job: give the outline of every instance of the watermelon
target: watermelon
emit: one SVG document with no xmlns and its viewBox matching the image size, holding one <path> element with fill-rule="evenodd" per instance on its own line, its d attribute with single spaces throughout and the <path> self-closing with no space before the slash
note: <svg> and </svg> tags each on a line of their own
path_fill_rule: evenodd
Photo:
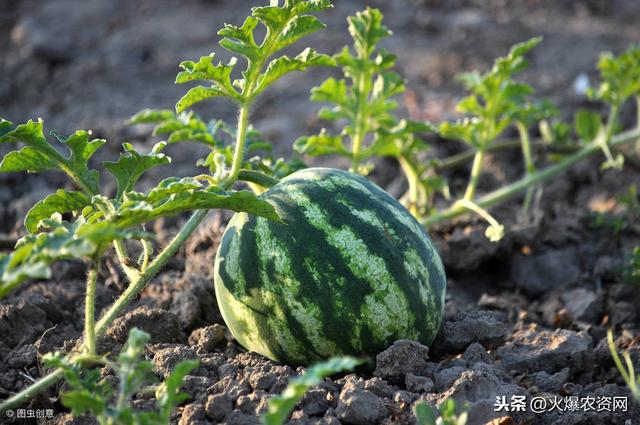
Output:
<svg viewBox="0 0 640 425">
<path fill-rule="evenodd" d="M 321 168 L 309 168 L 290 175 L 260 196 L 275 206 L 283 222 L 276 222 L 242 213 L 235 214 L 221 240 L 215 263 L 215 289 L 220 311 L 229 329 L 242 346 L 278 362 L 294 365 L 305 365 L 336 355 L 374 356 L 399 339 L 413 339 L 428 345 L 434 340 L 442 321 L 446 279 L 441 259 L 424 229 L 402 205 L 380 188 L 365 178 L 340 170 Z"/>
</svg>

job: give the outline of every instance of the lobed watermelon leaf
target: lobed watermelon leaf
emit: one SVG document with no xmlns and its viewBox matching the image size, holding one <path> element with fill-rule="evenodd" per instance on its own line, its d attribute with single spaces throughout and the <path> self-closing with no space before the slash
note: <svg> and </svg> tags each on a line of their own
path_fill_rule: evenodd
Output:
<svg viewBox="0 0 640 425">
<path fill-rule="evenodd" d="M 133 190 L 135 184 L 144 173 L 153 168 L 171 163 L 171 158 L 162 153 L 167 144 L 166 142 L 160 142 L 155 145 L 149 154 L 139 154 L 130 143 L 124 143 L 123 146 L 125 153 L 121 155 L 118 161 L 114 162 L 105 162 L 104 167 L 116 178 L 118 187 L 116 198 L 121 199 L 124 193 Z"/>
<path fill-rule="evenodd" d="M 329 56 L 318 53 L 309 47 L 293 58 L 284 55 L 271 59 L 277 53 L 304 37 L 326 27 L 321 21 L 310 13 L 324 10 L 333 7 L 328 0 L 285 0 L 283 6 L 277 1 L 272 1 L 269 7 L 253 7 L 251 16 L 246 19 L 242 26 L 227 24 L 217 33 L 223 37 L 219 44 L 225 49 L 246 59 L 246 67 L 242 74 L 242 78 L 233 81 L 231 76 L 238 62 L 234 56 L 228 64 L 218 63 L 214 64 L 215 54 L 202 57 L 198 62 L 186 61 L 180 65 L 183 70 L 176 78 L 176 83 L 181 84 L 197 80 L 208 82 L 210 86 L 198 86 L 189 90 L 176 105 L 176 111 L 180 113 L 195 104 L 213 97 L 225 97 L 243 105 L 250 102 L 268 87 L 288 73 L 305 70 L 310 67 L 321 66 L 333 66 L 334 62 Z M 260 24 L 268 30 L 261 43 L 256 41 L 255 32 Z"/>
</svg>

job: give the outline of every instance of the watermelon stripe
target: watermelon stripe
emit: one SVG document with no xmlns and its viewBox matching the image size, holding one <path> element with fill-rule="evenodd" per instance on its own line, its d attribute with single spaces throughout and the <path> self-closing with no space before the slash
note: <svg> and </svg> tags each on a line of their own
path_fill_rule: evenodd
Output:
<svg viewBox="0 0 640 425">
<path fill-rule="evenodd" d="M 216 292 L 223 318 L 242 345 L 274 359 L 293 364 L 307 364 L 332 355 L 375 355 L 397 339 L 417 339 L 429 345 L 435 336 L 441 321 L 446 281 L 441 261 L 424 230 L 407 211 L 385 192 L 365 179 L 342 171 L 323 169 L 308 169 L 294 174 L 262 195 L 275 206 L 286 224 L 276 223 L 242 214 L 234 216 L 220 244 L 215 270 Z"/>
<path fill-rule="evenodd" d="M 367 223 L 355 214 L 356 209 L 355 205 L 367 205 L 370 200 L 367 194 L 349 187 L 341 189 L 340 196 L 343 202 L 334 203 L 331 207 L 334 214 L 332 217 L 334 222 L 338 221 L 347 216 L 351 215 L 348 221 L 350 229 L 356 234 L 360 236 L 370 252 L 385 261 L 386 268 L 402 289 L 405 297 L 410 306 L 411 311 L 415 313 L 411 325 L 419 331 L 419 339 L 424 340 L 428 339 L 427 334 L 432 333 L 433 329 L 424 329 L 423 324 L 428 322 L 429 311 L 433 311 L 424 304 L 420 292 L 420 287 L 429 285 L 428 272 L 426 279 L 419 284 L 415 285 L 415 280 L 410 277 L 405 267 L 403 259 L 407 251 L 418 242 L 413 234 L 399 227 L 398 222 L 389 218 L 384 209 L 378 208 L 378 203 L 374 207 L 375 220 Z M 308 189 L 307 193 L 313 202 L 319 205 L 323 205 L 323 199 L 314 199 L 314 191 Z M 379 236 L 381 232 L 375 228 L 376 220 L 382 224 L 384 237 L 380 240 Z M 352 201 L 351 205 L 345 205 L 346 199 Z"/>
</svg>

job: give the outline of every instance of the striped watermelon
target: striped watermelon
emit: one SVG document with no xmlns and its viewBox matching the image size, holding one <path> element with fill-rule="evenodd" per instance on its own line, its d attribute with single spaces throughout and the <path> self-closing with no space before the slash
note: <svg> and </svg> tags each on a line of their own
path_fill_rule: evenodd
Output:
<svg viewBox="0 0 640 425">
<path fill-rule="evenodd" d="M 335 355 L 374 356 L 399 339 L 413 339 L 429 345 L 438 331 L 442 319 L 446 282 L 442 262 L 425 231 L 403 206 L 376 185 L 359 176 L 335 169 L 314 168 L 295 172 L 261 196 L 276 207 L 285 224 L 272 222 L 243 213 L 235 214 L 222 237 L 215 264 L 215 288 L 220 311 L 231 332 L 244 347 L 274 360 L 293 365 L 305 365 Z"/>
</svg>

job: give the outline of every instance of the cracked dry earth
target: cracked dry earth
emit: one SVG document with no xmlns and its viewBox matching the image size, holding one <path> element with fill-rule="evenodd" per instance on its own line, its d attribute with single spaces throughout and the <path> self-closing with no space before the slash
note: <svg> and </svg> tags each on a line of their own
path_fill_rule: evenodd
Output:
<svg viewBox="0 0 640 425">
<path fill-rule="evenodd" d="M 628 223 L 621 232 L 592 226 L 591 213 L 615 210 L 615 198 L 640 180 L 640 171 L 630 166 L 620 173 L 598 173 L 599 159 L 583 163 L 546 185 L 540 210 L 532 224 L 516 221 L 518 201 L 496 208 L 496 214 L 508 227 L 507 237 L 498 244 L 487 242 L 482 225 L 466 218 L 431 231 L 446 266 L 448 278 L 446 316 L 440 335 L 430 348 L 401 340 L 377 357 L 374 367 L 329 379 L 310 391 L 294 411 L 289 424 L 414 424 L 411 408 L 420 399 L 435 405 L 448 397 L 469 408 L 471 424 L 512 424 L 635 424 L 640 418 L 640 407 L 629 399 L 627 412 L 549 412 L 495 412 L 496 397 L 588 398 L 631 397 L 615 369 L 606 345 L 606 329 L 615 328 L 619 350 L 629 348 L 634 364 L 640 364 L 640 289 L 622 283 L 620 269 L 623 256 L 640 243 L 639 223 Z M 178 62 L 208 53 L 214 46 L 215 29 L 224 21 L 237 22 L 244 16 L 233 0 L 134 1 L 106 0 L 0 1 L 0 115 L 16 122 L 42 115 L 50 128 L 66 133 L 84 126 L 111 140 L 105 152 L 112 159 L 123 138 L 150 147 L 147 129 L 130 129 L 121 122 L 144 107 L 170 108 L 182 92 L 172 84 Z M 525 78 L 559 103 L 565 118 L 586 104 L 570 88 L 578 73 L 591 73 L 599 51 L 611 49 L 619 51 L 632 41 L 640 41 L 634 16 L 640 15 L 640 4 L 634 0 L 545 1 L 539 0 L 500 2 L 417 0 L 372 1 L 340 0 L 326 19 L 330 30 L 314 41 L 322 51 L 337 51 L 347 40 L 343 18 L 367 4 L 382 8 L 395 35 L 386 47 L 399 52 L 399 71 L 409 79 L 419 116 L 436 121 L 450 118 L 459 90 L 452 77 L 457 72 L 487 65 L 514 43 L 542 33 L 546 38 Z M 152 334 L 146 353 L 163 377 L 183 358 L 200 358 L 201 366 L 186 378 L 185 390 L 193 397 L 178 409 L 173 422 L 183 424 L 256 424 L 270 397 L 284 389 L 288 378 L 302 372 L 243 351 L 228 334 L 217 309 L 212 282 L 213 259 L 228 213 L 214 214 L 109 331 L 98 350 L 117 353 L 133 325 Z M 56 265 L 52 282 L 32 282 L 0 303 L 0 398 L 20 390 L 45 373 L 37 356 L 52 350 L 72 348 L 82 329 L 85 269 L 79 264 L 63 263 Z M 306 101 L 309 88 L 324 77 L 315 71 L 307 76 L 293 76 L 261 104 L 254 114 L 254 122 L 276 146 L 276 152 L 286 153 L 295 137 L 318 130 L 315 106 Z M 0 230 L 11 239 L 21 236 L 20 218 L 33 203 L 65 184 L 59 176 L 0 175 Z M 520 176 L 519 158 L 514 152 L 491 156 L 482 191 Z M 96 307 L 105 308 L 121 292 L 125 284 L 111 259 L 105 259 Z M 30 403 L 34 409 L 53 409 L 57 416 L 40 424 L 91 424 L 91 418 L 72 419 L 58 402 L 56 386 Z M 174 162 L 168 174 L 193 175 L 193 157 L 202 154 L 196 147 L 168 148 Z M 372 178 L 397 196 L 404 189 L 396 165 L 382 160 Z M 153 230 L 165 244 L 185 217 L 159 221 Z M 208 116 L 234 119 L 226 106 L 206 105 L 199 111 Z M 458 152 L 460 145 L 433 140 L 440 155 Z M 462 170 L 447 175 L 456 190 L 468 171 Z M 165 175 L 153 175 L 141 183 L 148 186 Z M 152 401 L 141 397 L 134 402 L 142 409 Z M 624 111 L 623 120 L 628 124 L 634 111 Z"/>
</svg>

